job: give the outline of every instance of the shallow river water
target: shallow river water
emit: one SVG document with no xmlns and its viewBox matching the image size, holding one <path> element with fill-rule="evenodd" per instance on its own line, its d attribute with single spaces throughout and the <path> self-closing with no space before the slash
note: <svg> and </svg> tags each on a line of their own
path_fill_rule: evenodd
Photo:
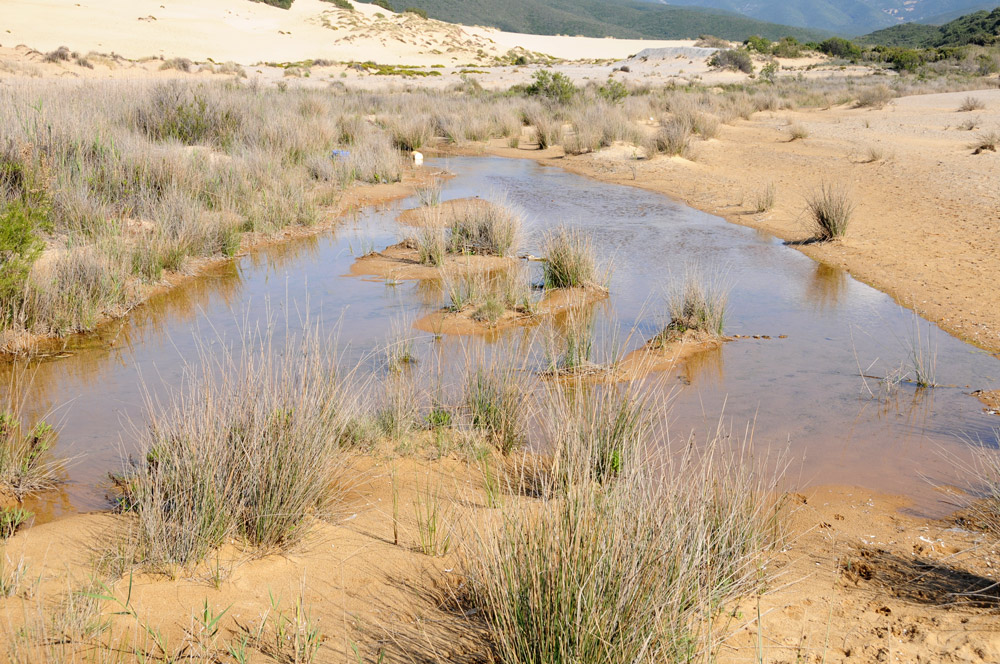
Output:
<svg viewBox="0 0 1000 664">
<path fill-rule="evenodd" d="M 657 331 L 667 287 L 693 265 L 721 277 L 731 288 L 725 330 L 728 335 L 767 335 L 772 339 L 740 339 L 703 355 L 663 377 L 663 386 L 674 391 L 671 430 L 687 433 L 712 431 L 721 419 L 740 430 L 752 421 L 755 444 L 789 451 L 791 484 L 849 484 L 913 497 L 917 511 L 936 515 L 949 510 L 932 484 L 962 483 L 948 457 L 965 458 L 974 445 L 997 446 L 997 422 L 968 392 L 1000 383 L 1000 360 L 950 336 L 898 306 L 890 297 L 853 279 L 844 272 L 817 263 L 771 237 L 678 204 L 663 195 L 590 180 L 527 160 L 470 157 L 430 160 L 430 164 L 456 174 L 445 184 L 444 199 L 501 193 L 527 213 L 527 252 L 538 255 L 542 232 L 561 223 L 590 233 L 601 260 L 612 266 L 609 299 L 593 308 L 599 348 L 637 347 Z M 441 305 L 443 295 L 431 285 L 347 276 L 356 255 L 394 243 L 406 232 L 394 221 L 400 210 L 417 205 L 411 198 L 383 208 L 363 211 L 336 231 L 261 249 L 157 298 L 63 357 L 37 363 L 27 401 L 34 412 L 47 412 L 61 430 L 55 453 L 71 458 L 62 487 L 31 502 L 41 520 L 107 506 L 106 474 L 119 468 L 134 426 L 142 422 L 143 386 L 154 392 L 178 385 L 185 361 L 196 360 L 199 346 L 231 342 L 245 326 L 267 315 L 289 322 L 308 318 L 336 331 L 343 362 L 363 362 L 399 328 Z M 905 383 L 891 399 L 872 399 L 859 372 L 877 376 L 906 362 L 916 330 L 936 351 L 938 388 L 924 391 Z M 410 329 L 418 362 L 447 364 L 525 333 L 516 329 L 483 337 L 440 338 Z M 877 381 L 866 383 L 877 393 Z"/>
</svg>

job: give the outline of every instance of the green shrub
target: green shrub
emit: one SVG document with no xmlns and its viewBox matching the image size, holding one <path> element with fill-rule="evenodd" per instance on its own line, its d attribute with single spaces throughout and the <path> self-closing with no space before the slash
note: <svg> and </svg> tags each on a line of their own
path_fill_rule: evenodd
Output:
<svg viewBox="0 0 1000 664">
<path fill-rule="evenodd" d="M 371 4 L 382 8 L 388 11 L 392 12 L 396 11 L 392 7 L 387 0 L 372 0 Z"/>
<path fill-rule="evenodd" d="M 709 59 L 708 63 L 710 67 L 718 69 L 740 71 L 744 73 L 753 73 L 753 68 L 752 59 L 747 51 L 729 49 L 731 50 L 721 50 L 717 52 Z"/>
<path fill-rule="evenodd" d="M 18 311 L 25 295 L 28 277 L 33 264 L 45 246 L 38 234 L 48 223 L 40 209 L 28 205 L 20 201 L 13 201 L 0 215 L 0 316 L 4 325 L 10 325 Z"/>
<path fill-rule="evenodd" d="M 817 49 L 821 52 L 832 57 L 847 60 L 856 61 L 860 59 L 862 55 L 862 51 L 860 47 L 848 40 L 838 37 L 832 37 L 818 44 Z"/>
<path fill-rule="evenodd" d="M 532 83 L 526 87 L 526 94 L 543 97 L 561 104 L 566 104 L 577 94 L 577 88 L 565 74 L 548 70 L 538 70 L 533 76 Z"/>
<path fill-rule="evenodd" d="M 768 63 L 761 69 L 760 74 L 761 79 L 773 83 L 780 69 L 780 68 L 776 60 Z"/>
<path fill-rule="evenodd" d="M 748 38 L 744 43 L 748 50 L 752 50 L 765 55 L 771 53 L 772 42 L 765 38 L 755 35 Z"/>
<path fill-rule="evenodd" d="M 802 57 L 803 53 L 802 45 L 795 39 L 791 37 L 785 37 L 772 45 L 771 53 L 776 57 L 787 58 L 798 58 Z"/>
<path fill-rule="evenodd" d="M 600 97 L 606 100 L 610 103 L 615 104 L 624 100 L 629 94 L 627 87 L 623 82 L 613 79 L 609 79 L 606 84 L 598 88 L 597 93 Z"/>
<path fill-rule="evenodd" d="M 428 19 L 428 15 L 426 11 L 420 8 L 412 7 L 407 7 L 403 13 L 413 14 L 419 17 L 424 19 Z"/>
</svg>

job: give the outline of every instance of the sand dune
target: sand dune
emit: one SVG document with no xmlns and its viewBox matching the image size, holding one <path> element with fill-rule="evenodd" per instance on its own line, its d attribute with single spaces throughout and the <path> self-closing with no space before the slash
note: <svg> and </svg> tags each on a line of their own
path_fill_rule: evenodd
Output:
<svg viewBox="0 0 1000 664">
<path fill-rule="evenodd" d="M 120 0 L 5 0 L 0 5 L 0 45 L 10 47 L 21 43 L 46 52 L 64 45 L 76 51 L 113 52 L 131 59 L 155 56 L 234 61 L 243 64 L 323 58 L 342 61 L 374 61 L 387 64 L 455 64 L 485 62 L 514 49 L 542 52 L 560 59 L 620 59 L 648 47 L 664 47 L 688 43 L 681 42 L 558 37 L 507 33 L 485 28 L 469 28 L 421 18 L 411 14 L 394 14 L 368 4 L 356 4 L 352 13 L 320 0 L 297 0 L 289 11 L 246 0 L 131 0 L 125 3 Z"/>
</svg>

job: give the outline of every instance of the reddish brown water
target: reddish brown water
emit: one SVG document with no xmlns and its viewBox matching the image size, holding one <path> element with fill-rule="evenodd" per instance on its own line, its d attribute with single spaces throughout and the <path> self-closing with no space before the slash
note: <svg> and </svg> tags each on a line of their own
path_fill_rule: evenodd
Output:
<svg viewBox="0 0 1000 664">
<path fill-rule="evenodd" d="M 458 176 L 446 183 L 446 199 L 503 192 L 528 214 L 528 251 L 538 255 L 541 231 L 562 223 L 587 231 L 604 260 L 614 263 L 610 299 L 594 307 L 597 358 L 638 346 L 656 331 L 666 287 L 692 263 L 724 275 L 731 288 L 726 334 L 769 335 L 771 340 L 742 339 L 701 355 L 661 382 L 675 392 L 671 428 L 674 433 L 713 430 L 721 418 L 740 430 L 752 421 L 756 445 L 789 450 L 791 484 L 850 484 L 911 496 L 922 513 L 943 513 L 950 508 L 928 482 L 964 484 L 945 455 L 967 458 L 974 442 L 996 447 L 998 423 L 967 392 L 1000 384 L 1000 361 L 916 319 L 883 294 L 770 238 L 686 207 L 654 193 L 592 181 L 526 160 L 459 158 L 435 162 Z M 243 328 L 271 316 L 292 322 L 308 317 L 337 332 L 343 360 L 377 372 L 371 351 L 389 340 L 394 322 L 411 321 L 441 305 L 442 294 L 435 284 L 408 282 L 397 285 L 345 276 L 356 254 L 395 243 L 403 232 L 394 221 L 399 209 L 416 205 L 412 199 L 386 209 L 368 211 L 336 232 L 265 248 L 153 300 L 126 319 L 75 345 L 68 356 L 34 363 L 29 405 L 61 426 L 56 454 L 71 458 L 62 487 L 31 502 L 41 520 L 107 506 L 105 479 L 131 448 L 131 430 L 142 422 L 142 385 L 157 394 L 179 385 L 184 362 L 196 359 L 199 346 L 233 343 Z M 445 375 L 479 352 L 505 352 L 513 338 L 539 345 L 545 325 L 487 336 L 435 339 L 433 335 L 412 331 L 418 367 Z M 914 324 L 937 345 L 937 382 L 953 386 L 924 391 L 904 383 L 892 400 L 871 399 L 858 370 L 877 375 L 906 361 Z"/>
</svg>

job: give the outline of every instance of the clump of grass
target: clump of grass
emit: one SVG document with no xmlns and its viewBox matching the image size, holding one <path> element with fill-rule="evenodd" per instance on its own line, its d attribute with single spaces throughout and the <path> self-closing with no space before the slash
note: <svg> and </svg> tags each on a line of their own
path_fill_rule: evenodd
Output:
<svg viewBox="0 0 1000 664">
<path fill-rule="evenodd" d="M 457 279 L 447 279 L 445 283 L 450 299 L 450 310 L 461 311 L 472 307 L 472 319 L 494 325 L 508 310 L 529 316 L 535 311 L 535 304 L 531 296 L 531 289 L 526 272 L 522 269 L 508 269 L 490 273 L 471 271 L 465 273 Z"/>
<path fill-rule="evenodd" d="M 525 397 L 528 388 L 523 372 L 514 363 L 504 362 L 470 370 L 465 382 L 464 401 L 472 428 L 486 437 L 494 449 L 505 455 L 523 446 L 526 440 L 527 405 Z"/>
<path fill-rule="evenodd" d="M 347 156 L 334 162 L 339 181 L 346 185 L 356 180 L 374 184 L 399 182 L 402 178 L 404 162 L 398 150 L 394 147 L 390 138 L 384 134 L 363 130 L 360 136 L 355 137 L 355 143 Z"/>
<path fill-rule="evenodd" d="M 117 480 L 120 506 L 132 517 L 125 541 L 115 543 L 128 559 L 118 562 L 152 567 L 195 564 L 228 539 L 236 539 L 254 550 L 264 552 L 285 549 L 303 538 L 311 515 L 325 515 L 337 498 L 337 482 L 347 465 L 338 445 L 349 418 L 346 402 L 328 346 L 310 332 L 279 351 L 267 335 L 244 338 L 242 348 L 211 359 L 203 352 L 200 367 L 189 367 L 186 388 L 165 405 L 149 397 L 147 403 L 149 426 L 139 434 L 142 456 L 128 464 Z"/>
<path fill-rule="evenodd" d="M 663 331 L 654 338 L 654 344 L 664 344 L 690 332 L 705 336 L 720 337 L 723 333 L 726 309 L 728 301 L 728 290 L 720 280 L 702 276 L 692 270 L 669 295 L 668 304 L 669 319 Z"/>
<path fill-rule="evenodd" d="M 416 246 L 421 264 L 439 267 L 444 264 L 448 253 L 448 240 L 444 229 L 434 226 L 426 226 L 418 230 L 412 240 Z"/>
<path fill-rule="evenodd" d="M 978 128 L 981 124 L 981 117 L 977 116 L 975 117 L 969 118 L 959 123 L 958 128 L 963 131 L 972 131 Z"/>
<path fill-rule="evenodd" d="M 754 194 L 753 205 L 754 211 L 759 214 L 767 212 L 773 208 L 776 198 L 776 187 L 773 182 L 768 184 Z"/>
<path fill-rule="evenodd" d="M 970 112 L 985 109 L 985 103 L 980 99 L 971 95 L 966 97 L 958 109 L 958 112 Z"/>
<path fill-rule="evenodd" d="M 593 361 L 594 327 L 593 317 L 586 314 L 575 314 L 571 313 L 568 319 L 563 333 L 560 338 L 561 348 L 556 352 L 552 352 L 547 373 L 554 375 L 569 375 L 591 370 L 597 368 Z"/>
<path fill-rule="evenodd" d="M 451 545 L 452 534 L 447 522 L 445 510 L 440 499 L 439 487 L 432 490 L 428 480 L 428 485 L 418 494 L 414 501 L 414 505 L 420 552 L 425 555 L 434 557 L 446 555 L 450 549 Z"/>
<path fill-rule="evenodd" d="M 382 384 L 381 402 L 375 416 L 376 425 L 383 435 L 394 441 L 401 441 L 417 427 L 419 423 L 418 397 L 413 378 L 408 372 L 392 372 Z"/>
<path fill-rule="evenodd" d="M 460 209 L 452 220 L 449 230 L 449 253 L 502 256 L 507 256 L 516 251 L 520 243 L 524 221 L 523 214 L 503 202 L 494 202 L 486 205 L 468 205 Z"/>
<path fill-rule="evenodd" d="M 647 144 L 647 153 L 651 156 L 657 154 L 665 154 L 669 156 L 686 156 L 690 148 L 692 129 L 689 123 L 680 118 L 675 117 L 661 121 L 660 127 Z"/>
<path fill-rule="evenodd" d="M 880 109 L 884 107 L 896 97 L 897 93 L 887 86 L 882 84 L 863 89 L 856 102 L 856 107 L 861 108 L 873 108 Z"/>
<path fill-rule="evenodd" d="M 405 321 L 393 321 L 391 339 L 385 349 L 385 364 L 389 371 L 399 372 L 416 364 L 417 360 L 414 350 L 414 340 L 408 333 L 411 324 Z"/>
<path fill-rule="evenodd" d="M 886 151 L 880 146 L 868 146 L 865 154 L 864 163 L 875 163 L 880 162 L 886 159 Z"/>
<path fill-rule="evenodd" d="M 977 155 L 988 151 L 993 152 L 997 152 L 997 147 L 1000 142 L 1000 131 L 990 131 L 980 133 L 976 138 L 968 147 L 974 151 L 973 154 Z"/>
<path fill-rule="evenodd" d="M 12 536 L 18 529 L 22 525 L 28 521 L 33 517 L 33 513 L 19 506 L 13 507 L 0 507 L 0 540 L 4 540 Z"/>
<path fill-rule="evenodd" d="M 709 651 L 712 645 L 700 621 L 722 602 L 759 589 L 767 553 L 777 539 L 774 503 L 769 494 L 771 483 L 760 480 L 752 465 L 740 466 L 742 459 L 709 452 L 702 456 L 691 455 L 674 468 L 648 473 L 625 471 L 614 482 L 574 484 L 530 507 L 513 505 L 503 513 L 503 523 L 476 541 L 464 564 L 471 604 L 482 611 L 496 660 L 502 664 L 566 661 L 609 664 L 691 661 Z"/>
<path fill-rule="evenodd" d="M 42 420 L 25 425 L 21 405 L 9 397 L 6 406 L 0 412 L 0 489 L 10 493 L 19 498 L 26 495 L 52 488 L 56 484 L 58 466 L 50 461 L 47 456 L 56 438 L 56 433 L 52 427 Z"/>
<path fill-rule="evenodd" d="M 789 127 L 790 141 L 803 140 L 808 138 L 809 134 L 808 130 L 803 125 L 795 123 Z"/>
<path fill-rule="evenodd" d="M 654 414 L 655 410 L 647 395 L 641 394 L 635 384 L 617 385 L 574 386 L 571 390 L 559 383 L 549 384 L 545 401 L 545 414 L 555 450 L 553 454 L 552 480 L 561 486 L 595 482 L 604 483 L 632 473 L 645 461 L 645 448 L 655 430 Z"/>
<path fill-rule="evenodd" d="M 394 118 L 387 124 L 386 128 L 396 148 L 409 152 L 419 149 L 430 140 L 434 133 L 434 125 L 430 117 L 426 115 L 417 115 L 405 114 Z"/>
<path fill-rule="evenodd" d="M 529 124 L 534 128 L 537 145 L 539 150 L 543 150 L 555 145 L 561 144 L 563 140 L 563 125 L 561 121 L 553 118 L 546 112 L 539 110 L 529 115 L 527 119 Z"/>
<path fill-rule="evenodd" d="M 918 388 L 931 388 L 936 386 L 936 371 L 937 349 L 930 339 L 930 335 L 921 335 L 919 321 L 915 320 L 912 334 L 909 343 L 909 368 L 914 382 Z"/>
<path fill-rule="evenodd" d="M 842 237 L 846 234 L 855 209 L 855 205 L 846 191 L 831 185 L 825 184 L 807 200 L 807 206 L 817 240 L 826 241 Z"/>
<path fill-rule="evenodd" d="M 69 61 L 72 56 L 70 49 L 65 46 L 61 46 L 58 48 L 45 54 L 43 61 L 47 63 L 53 63 Z"/>
<path fill-rule="evenodd" d="M 972 525 L 985 531 L 995 537 L 1000 537 L 1000 459 L 997 455 L 995 450 L 984 449 L 976 456 L 974 464 L 971 468 L 964 468 L 960 469 L 971 475 L 976 486 L 977 493 L 981 497 L 972 503 L 967 509 Z"/>
<path fill-rule="evenodd" d="M 545 256 L 543 267 L 543 279 L 545 288 L 563 288 L 594 287 L 598 286 L 596 260 L 591 240 L 587 235 L 564 227 L 560 227 L 546 235 L 543 245 Z"/>
<path fill-rule="evenodd" d="M 443 182 L 439 179 L 435 178 L 432 182 L 425 186 L 419 187 L 414 191 L 420 205 L 424 207 L 436 207 L 440 205 L 443 188 Z"/>
<path fill-rule="evenodd" d="M 175 70 L 185 72 L 190 72 L 193 66 L 193 62 L 186 58 L 178 57 L 164 61 L 159 68 L 161 70 Z"/>
</svg>

